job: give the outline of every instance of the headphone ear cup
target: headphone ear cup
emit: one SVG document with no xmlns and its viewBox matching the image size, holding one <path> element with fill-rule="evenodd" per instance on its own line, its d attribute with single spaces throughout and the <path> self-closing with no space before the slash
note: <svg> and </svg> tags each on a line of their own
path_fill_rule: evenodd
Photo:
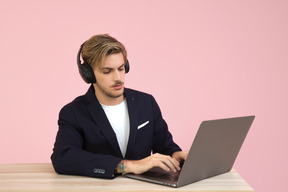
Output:
<svg viewBox="0 0 288 192">
<path fill-rule="evenodd" d="M 125 67 L 125 73 L 128 73 L 130 69 L 129 61 L 127 59 L 127 61 L 124 67 Z"/>
<path fill-rule="evenodd" d="M 84 62 L 83 64 L 79 65 L 78 66 L 79 72 L 83 80 L 87 83 L 96 83 L 96 78 L 93 70 L 91 66 L 88 64 Z"/>
</svg>

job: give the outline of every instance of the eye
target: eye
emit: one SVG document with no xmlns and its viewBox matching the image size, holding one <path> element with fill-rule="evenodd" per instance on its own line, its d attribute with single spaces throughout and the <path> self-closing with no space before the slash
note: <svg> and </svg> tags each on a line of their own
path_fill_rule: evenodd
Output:
<svg viewBox="0 0 288 192">
<path fill-rule="evenodd" d="M 103 69 L 103 74 L 108 74 L 112 71 L 110 70 L 105 69 L 104 71 Z"/>
<path fill-rule="evenodd" d="M 117 69 L 120 71 L 122 71 L 126 69 L 124 68 L 126 67 L 122 66 L 121 67 Z"/>
</svg>

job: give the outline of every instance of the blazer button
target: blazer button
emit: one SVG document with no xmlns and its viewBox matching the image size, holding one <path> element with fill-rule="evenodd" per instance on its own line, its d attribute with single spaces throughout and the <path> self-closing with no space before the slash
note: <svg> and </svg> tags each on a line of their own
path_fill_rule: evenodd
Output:
<svg viewBox="0 0 288 192">
<path fill-rule="evenodd" d="M 93 172 L 96 174 L 105 174 L 105 169 L 102 169 L 94 168 Z"/>
</svg>

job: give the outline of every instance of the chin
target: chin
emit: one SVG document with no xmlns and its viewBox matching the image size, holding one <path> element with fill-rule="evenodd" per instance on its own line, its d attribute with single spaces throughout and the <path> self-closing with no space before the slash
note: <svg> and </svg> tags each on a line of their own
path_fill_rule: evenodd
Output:
<svg viewBox="0 0 288 192">
<path fill-rule="evenodd" d="M 112 93 L 111 92 L 110 97 L 117 98 L 118 98 L 124 95 L 124 89 L 120 89 L 122 90 L 118 90 L 116 93 Z"/>
</svg>

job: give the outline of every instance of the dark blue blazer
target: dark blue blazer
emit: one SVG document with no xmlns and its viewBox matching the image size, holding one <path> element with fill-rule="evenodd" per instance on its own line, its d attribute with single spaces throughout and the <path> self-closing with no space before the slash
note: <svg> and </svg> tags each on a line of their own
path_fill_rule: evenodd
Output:
<svg viewBox="0 0 288 192">
<path fill-rule="evenodd" d="M 130 132 L 126 155 L 127 156 L 123 157 L 118 144 L 116 136 L 102 108 L 95 95 L 94 87 L 91 85 L 86 94 L 77 98 L 73 101 L 62 108 L 59 114 L 59 118 L 58 122 L 59 128 L 54 146 L 53 153 L 51 157 L 52 163 L 56 172 L 60 174 L 64 174 L 81 175 L 94 177 L 113 178 L 115 169 L 122 159 L 134 160 L 138 160 L 151 155 L 151 152 L 171 155 L 175 152 L 181 150 L 178 145 L 173 142 L 172 136 L 168 130 L 167 124 L 162 117 L 159 107 L 152 95 L 125 88 L 124 94 L 127 101 L 130 124 Z M 138 126 L 144 124 L 145 126 Z"/>
</svg>

